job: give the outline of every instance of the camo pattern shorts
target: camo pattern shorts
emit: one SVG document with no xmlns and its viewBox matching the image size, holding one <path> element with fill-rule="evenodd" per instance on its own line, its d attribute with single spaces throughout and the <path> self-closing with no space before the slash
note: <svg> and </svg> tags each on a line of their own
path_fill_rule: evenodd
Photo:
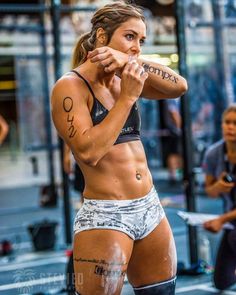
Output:
<svg viewBox="0 0 236 295">
<path fill-rule="evenodd" d="M 154 187 L 152 187 L 151 191 L 143 197 L 130 200 L 104 200 L 88 199 L 84 198 L 84 202 L 81 208 L 76 215 L 74 223 L 74 234 L 82 231 L 96 229 L 107 229 L 120 231 L 126 234 L 134 240 L 138 240 L 143 238 L 153 231 L 165 215 L 164 211 L 160 203 L 158 195 Z"/>
</svg>

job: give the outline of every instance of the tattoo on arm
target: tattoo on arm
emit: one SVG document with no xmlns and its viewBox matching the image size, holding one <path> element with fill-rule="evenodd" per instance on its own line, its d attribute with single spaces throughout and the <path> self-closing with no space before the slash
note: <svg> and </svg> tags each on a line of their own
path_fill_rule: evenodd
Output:
<svg viewBox="0 0 236 295">
<path fill-rule="evenodd" d="M 178 82 L 178 78 L 171 74 L 166 71 L 163 70 L 156 67 L 150 65 L 146 63 L 142 63 L 142 65 L 145 71 L 151 73 L 153 73 L 162 77 L 163 80 L 167 80 L 177 84 Z"/>
<path fill-rule="evenodd" d="M 71 97 L 65 97 L 63 101 L 63 107 L 64 111 L 67 113 L 67 123 L 69 123 L 68 131 L 69 133 L 69 138 L 73 138 L 75 135 L 77 131 L 75 128 L 74 123 L 74 116 L 70 114 L 70 113 L 73 108 L 73 101 Z"/>
</svg>

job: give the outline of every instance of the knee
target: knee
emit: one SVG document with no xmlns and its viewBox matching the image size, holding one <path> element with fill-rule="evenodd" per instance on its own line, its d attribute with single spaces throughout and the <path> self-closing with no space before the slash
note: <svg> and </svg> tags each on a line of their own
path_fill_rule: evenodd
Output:
<svg viewBox="0 0 236 295">
<path fill-rule="evenodd" d="M 135 293 L 135 295 L 174 295 L 175 293 L 175 287 L 176 277 L 175 277 L 171 279 L 170 280 L 156 283 L 149 285 L 138 287 L 133 288 Z"/>
</svg>

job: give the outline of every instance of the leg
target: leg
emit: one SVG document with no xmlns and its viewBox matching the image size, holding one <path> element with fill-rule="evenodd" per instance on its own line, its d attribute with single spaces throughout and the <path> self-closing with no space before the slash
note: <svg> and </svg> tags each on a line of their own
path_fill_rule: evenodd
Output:
<svg viewBox="0 0 236 295">
<path fill-rule="evenodd" d="M 74 240 L 74 258 L 75 280 L 77 292 L 82 295 L 116 295 L 120 294 L 123 284 L 124 277 L 132 251 L 133 245 L 133 240 L 125 234 L 121 232 L 113 230 L 97 230 L 93 229 L 93 230 L 84 231 L 76 234 Z"/>
<path fill-rule="evenodd" d="M 130 282 L 135 288 L 139 288 L 152 285 L 158 285 L 158 283 L 168 281 L 174 278 L 176 274 L 176 252 L 175 245 L 172 233 L 168 221 L 164 217 L 160 224 L 148 236 L 141 240 L 135 242 L 131 258 L 129 264 L 127 272 L 128 277 Z M 173 286 L 169 288 L 172 289 L 171 293 L 161 293 L 158 291 L 149 294 L 161 294 L 170 295 L 174 294 L 174 288 Z"/>
<path fill-rule="evenodd" d="M 230 241 L 231 243 L 231 231 L 226 231 L 221 241 L 217 255 L 217 256 L 214 275 L 214 282 L 217 289 L 223 290 L 229 287 L 233 284 L 236 283 L 236 253 L 234 248 L 231 248 Z M 233 246 L 236 247 L 236 245 Z"/>
</svg>

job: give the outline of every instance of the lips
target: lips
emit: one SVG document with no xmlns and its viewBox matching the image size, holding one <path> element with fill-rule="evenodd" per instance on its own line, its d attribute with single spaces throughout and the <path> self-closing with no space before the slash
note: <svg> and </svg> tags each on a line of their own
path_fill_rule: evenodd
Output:
<svg viewBox="0 0 236 295">
<path fill-rule="evenodd" d="M 236 137 L 236 134 L 229 133 L 225 133 L 225 136 L 230 137 Z"/>
</svg>

